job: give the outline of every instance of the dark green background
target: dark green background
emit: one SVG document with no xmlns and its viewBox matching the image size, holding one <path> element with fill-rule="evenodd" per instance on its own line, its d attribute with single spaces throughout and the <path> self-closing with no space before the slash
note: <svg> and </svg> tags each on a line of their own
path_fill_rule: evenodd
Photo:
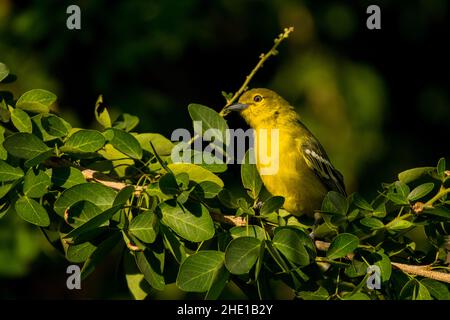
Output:
<svg viewBox="0 0 450 320">
<path fill-rule="evenodd" d="M 408 168 L 435 164 L 441 156 L 449 157 L 450 102 L 449 91 L 448 2 L 444 0 L 420 1 L 356 1 L 344 3 L 337 1 L 263 1 L 201 0 L 127 1 L 22 1 L 0 0 L 0 58 L 19 79 L 15 83 L 2 85 L 0 89 L 14 92 L 15 96 L 33 88 L 47 89 L 58 94 L 58 111 L 73 124 L 85 127 L 95 127 L 93 108 L 98 95 L 103 94 L 114 115 L 125 112 L 139 116 L 141 121 L 137 130 L 141 132 L 159 132 L 170 138 L 171 132 L 178 127 L 191 128 L 186 106 L 193 101 L 220 110 L 225 103 L 220 91 L 236 91 L 258 59 L 259 54 L 269 49 L 275 36 L 286 26 L 295 26 L 295 31 L 287 41 L 280 46 L 280 54 L 270 59 L 253 80 L 251 87 L 267 87 L 277 91 L 296 107 L 305 122 L 321 141 L 334 163 L 344 174 L 348 191 L 358 191 L 369 198 L 375 195 L 381 183 L 395 180 L 397 173 Z M 124 282 L 116 273 L 114 257 L 84 283 L 82 292 L 69 292 L 65 286 L 67 264 L 48 244 L 36 228 L 6 216 L 0 223 L 0 298 L 26 297 L 39 298 L 119 298 L 128 297 Z M 71 4 L 79 4 L 82 12 L 82 30 L 66 29 L 66 7 Z M 381 8 L 381 30 L 367 30 L 366 25 L 366 7 L 377 3 Z M 230 116 L 229 127 L 246 126 L 237 116 Z M 179 298 L 180 294 L 176 289 L 160 294 L 160 298 Z"/>
</svg>

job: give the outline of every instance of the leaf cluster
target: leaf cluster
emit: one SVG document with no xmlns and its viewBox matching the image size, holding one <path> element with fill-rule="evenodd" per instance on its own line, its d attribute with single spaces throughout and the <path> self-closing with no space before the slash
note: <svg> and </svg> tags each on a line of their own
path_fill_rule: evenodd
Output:
<svg viewBox="0 0 450 320">
<path fill-rule="evenodd" d="M 0 218 L 15 214 L 40 228 L 49 240 L 70 262 L 82 264 L 82 277 L 86 279 L 109 254 L 116 253 L 131 293 L 137 299 L 142 299 L 174 282 L 182 291 L 202 293 L 206 299 L 218 299 L 231 281 L 251 298 L 273 298 L 271 287 L 275 281 L 282 283 L 299 299 L 450 299 L 448 284 L 412 275 L 394 269 L 392 262 L 425 265 L 448 272 L 449 239 L 450 227 L 449 173 L 442 158 L 435 167 L 416 168 L 400 173 L 397 181 L 384 184 L 377 197 L 369 201 L 356 193 L 347 197 L 335 192 L 328 192 L 320 209 L 322 221 L 316 228 L 307 218 L 293 216 L 283 209 L 284 198 L 267 194 L 254 164 L 241 164 L 241 194 L 237 195 L 226 187 L 221 177 L 228 169 L 226 163 L 218 161 L 205 161 L 198 163 L 173 163 L 171 154 L 176 144 L 157 133 L 139 133 L 135 131 L 140 120 L 134 115 L 124 114 L 113 122 L 101 95 L 93 109 L 101 130 L 76 128 L 52 111 L 57 96 L 45 90 L 35 89 L 25 93 L 15 100 L 10 93 L 0 96 Z M 203 131 L 194 133 L 200 137 L 207 129 L 214 128 L 225 134 L 228 125 L 221 115 L 206 106 L 191 104 L 188 108 L 192 121 L 202 121 Z M 372 264 L 381 268 L 381 290 L 370 290 L 366 284 L 370 274 L 366 271 Z M 238 218 L 245 224 L 223 223 L 216 215 Z M 8 78 L 9 70 L 0 63 L 0 81 Z M 225 151 L 213 147 L 209 156 L 213 159 Z M 192 159 L 202 151 L 192 150 Z M 314 226 L 315 240 L 309 235 Z"/>
</svg>

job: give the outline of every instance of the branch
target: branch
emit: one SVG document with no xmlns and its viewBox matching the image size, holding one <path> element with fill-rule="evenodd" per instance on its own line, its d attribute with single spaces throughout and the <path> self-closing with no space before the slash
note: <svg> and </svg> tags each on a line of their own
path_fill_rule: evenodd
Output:
<svg viewBox="0 0 450 320">
<path fill-rule="evenodd" d="M 402 271 L 409 274 L 416 275 L 448 283 L 450 283 L 450 274 L 431 270 L 431 266 L 427 265 L 418 266 L 416 265 L 409 265 L 395 262 L 391 262 L 392 266 L 393 266 Z M 315 243 L 316 248 L 321 251 L 327 251 L 330 245 L 330 243 L 318 240 L 316 240 Z"/>
<path fill-rule="evenodd" d="M 276 49 L 284 39 L 288 38 L 290 33 L 294 31 L 293 26 L 288 28 L 284 28 L 283 33 L 279 34 L 279 36 L 274 40 L 274 44 L 272 48 L 266 53 L 260 55 L 260 59 L 249 75 L 247 75 L 245 80 L 241 87 L 234 94 L 231 99 L 227 99 L 227 102 L 224 108 L 218 113 L 222 116 L 225 116 L 227 114 L 226 107 L 230 105 L 245 91 L 246 91 L 249 83 L 256 73 L 262 67 L 264 63 L 270 56 L 274 56 L 278 53 Z"/>
<path fill-rule="evenodd" d="M 111 188 L 119 191 L 130 185 L 117 180 L 107 175 L 94 170 L 88 169 L 85 168 L 62 158 L 52 157 L 45 162 L 45 166 L 54 168 L 65 167 L 72 167 L 76 168 L 81 171 L 84 177 L 87 181 L 94 181 L 101 184 Z M 235 226 L 242 226 L 246 225 L 246 220 L 241 217 L 237 217 L 233 215 L 224 215 L 217 211 L 210 211 L 212 218 L 217 222 Z M 135 194 L 138 195 L 145 189 L 141 186 L 133 186 L 135 189 Z"/>
<path fill-rule="evenodd" d="M 427 265 L 423 266 L 409 265 L 400 263 L 392 262 L 391 263 L 392 265 L 397 268 L 404 272 L 409 274 L 416 275 L 424 277 L 443 282 L 450 283 L 450 274 L 431 270 L 431 266 Z"/>
<path fill-rule="evenodd" d="M 76 168 L 81 171 L 84 177 L 87 181 L 94 181 L 101 184 L 109 187 L 115 190 L 119 191 L 123 189 L 129 185 L 113 178 L 107 175 L 97 171 L 85 168 L 81 166 L 75 164 L 67 160 L 60 158 L 52 157 L 45 162 L 46 166 L 55 168 L 60 167 L 72 167 Z M 135 190 L 135 194 L 138 195 L 143 191 L 143 187 L 139 186 L 134 186 Z"/>
<path fill-rule="evenodd" d="M 245 226 L 247 223 L 245 219 L 246 218 L 239 217 L 232 215 L 224 215 L 218 212 L 210 211 L 210 214 L 213 219 L 214 220 L 220 223 L 222 223 L 235 226 Z"/>
<path fill-rule="evenodd" d="M 84 168 L 64 159 L 58 158 L 51 158 L 45 162 L 48 167 L 75 167 L 81 171 L 86 180 L 90 181 L 94 181 L 117 190 L 121 190 L 129 185 L 127 184 L 116 180 L 107 175 L 101 173 L 94 170 Z M 406 264 L 391 262 L 393 266 L 408 274 L 416 275 L 448 283 L 450 283 L 450 274 L 431 270 L 429 265 L 423 266 L 408 265 Z M 217 222 L 235 226 L 244 226 L 248 223 L 244 218 L 231 215 L 224 215 L 217 211 L 211 210 L 210 214 L 213 220 Z M 330 243 L 318 240 L 315 240 L 315 247 L 320 251 L 327 251 L 330 246 Z M 136 194 L 140 194 L 144 188 L 140 186 L 134 186 Z M 353 259 L 352 254 L 346 258 Z"/>
</svg>

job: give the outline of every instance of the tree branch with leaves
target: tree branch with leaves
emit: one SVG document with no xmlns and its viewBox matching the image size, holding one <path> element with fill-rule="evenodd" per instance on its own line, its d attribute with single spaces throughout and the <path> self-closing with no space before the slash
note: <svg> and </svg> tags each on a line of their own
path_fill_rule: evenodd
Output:
<svg viewBox="0 0 450 320">
<path fill-rule="evenodd" d="M 37 89 L 23 93 L 16 101 L 11 95 L 1 95 L 0 103 L 0 220 L 7 215 L 16 215 L 39 228 L 55 248 L 70 262 L 82 264 L 82 279 L 87 278 L 105 258 L 119 247 L 123 273 L 133 298 L 140 299 L 150 296 L 154 290 L 165 290 L 167 284 L 174 283 L 183 291 L 203 294 L 206 299 L 218 299 L 226 286 L 232 281 L 251 297 L 271 298 L 271 280 L 278 280 L 299 299 L 450 299 L 448 262 L 450 225 L 449 172 L 442 157 L 436 166 L 410 169 L 399 174 L 396 182 L 383 184 L 376 198 L 369 201 L 355 193 L 347 197 L 335 192 L 328 192 L 319 211 L 324 221 L 315 228 L 316 240 L 309 237 L 314 221 L 293 216 L 283 208 L 284 198 L 266 193 L 254 164 L 241 164 L 241 180 L 237 181 L 239 192 L 224 183 L 221 177 L 230 167 L 221 161 L 174 163 L 171 156 L 176 144 L 157 133 L 140 133 L 135 131 L 139 118 L 125 113 L 113 122 L 101 95 L 93 109 L 101 130 L 76 128 L 51 110 L 57 96 L 45 90 Z M 223 109 L 220 113 L 204 105 L 190 104 L 187 111 L 193 121 L 203 121 L 203 132 L 196 132 L 192 142 L 212 127 L 224 133 L 228 128 Z M 227 106 L 233 103 L 247 88 L 252 78 L 294 29 L 287 28 L 276 38 L 272 48 L 262 55 L 237 92 L 225 96 Z M 373 290 L 367 287 L 369 265 L 380 269 L 381 290 Z M 420 231 L 430 246 L 427 252 L 419 250 L 411 234 L 412 230 Z M 8 79 L 9 69 L 0 63 L 0 81 Z M 192 159 L 202 151 L 190 149 Z"/>
</svg>

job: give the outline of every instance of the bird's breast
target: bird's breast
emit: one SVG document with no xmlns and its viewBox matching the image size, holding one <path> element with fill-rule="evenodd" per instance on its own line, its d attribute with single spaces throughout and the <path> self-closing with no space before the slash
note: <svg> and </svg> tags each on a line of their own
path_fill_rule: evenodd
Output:
<svg viewBox="0 0 450 320">
<path fill-rule="evenodd" d="M 302 155 L 300 146 L 298 144 L 298 133 L 292 130 L 281 129 L 277 128 L 259 128 L 255 130 L 255 154 L 256 164 L 264 184 L 268 191 L 273 195 L 283 196 L 285 200 L 284 208 L 294 214 L 299 215 L 304 213 L 313 214 L 313 209 L 320 209 L 320 204 L 326 192 L 325 187 L 315 175 L 313 171 L 309 169 Z"/>
</svg>

